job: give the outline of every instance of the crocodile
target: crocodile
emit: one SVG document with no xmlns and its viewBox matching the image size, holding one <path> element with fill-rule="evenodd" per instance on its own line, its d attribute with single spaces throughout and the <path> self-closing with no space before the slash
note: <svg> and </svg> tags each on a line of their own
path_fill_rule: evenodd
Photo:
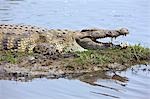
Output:
<svg viewBox="0 0 150 99">
<path fill-rule="evenodd" d="M 119 44 L 114 44 L 111 42 L 105 42 L 98 41 L 98 39 L 107 38 L 107 37 L 112 38 L 116 38 L 122 35 L 122 36 L 126 36 L 129 32 L 127 28 L 123 28 L 111 30 L 107 29 L 100 29 L 96 28 L 76 30 L 60 29 L 48 29 L 36 26 L 29 25 L 15 24 L 0 24 L 0 75 L 1 73 L 7 76 L 18 76 L 24 77 L 28 76 L 30 79 L 30 76 L 34 78 L 35 77 L 47 76 L 58 77 L 70 76 L 70 74 L 79 74 L 101 70 L 108 70 L 110 66 L 111 67 L 115 69 L 122 70 L 127 66 L 123 66 L 118 63 L 111 64 L 106 64 L 106 66 L 103 65 L 105 64 L 97 64 L 99 65 L 93 63 L 94 61 L 89 64 L 77 64 L 79 63 L 73 60 L 80 59 L 80 57 L 77 52 L 87 52 L 92 50 L 101 53 L 101 51 L 108 52 L 107 49 L 115 48 L 119 49 L 118 51 L 123 48 L 123 49 L 127 46 L 123 46 Z M 20 57 L 15 55 L 21 54 L 19 53 L 23 53 L 24 55 Z M 17 58 L 17 62 L 15 63 L 9 62 L 16 60 Z M 87 57 L 92 57 L 92 54 L 89 56 Z M 96 55 L 95 57 L 99 56 L 95 54 Z"/>
<path fill-rule="evenodd" d="M 125 36 L 130 33 L 127 28 L 113 29 L 115 30 L 93 28 L 89 29 L 74 30 L 62 29 L 48 29 L 40 27 L 28 25 L 16 24 L 0 24 L 0 79 L 14 79 L 16 76 L 16 79 L 30 79 L 38 77 L 58 78 L 63 77 L 80 76 L 80 75 L 93 73 L 105 71 L 113 71 L 111 72 L 126 70 L 127 68 L 137 64 L 146 64 L 150 62 L 150 49 L 144 48 L 138 45 L 133 46 L 129 46 L 118 44 L 114 44 L 111 42 L 102 42 L 101 39 L 109 37 L 110 38 L 116 38 L 120 36 Z M 113 78 L 116 79 L 117 75 Z"/>
<path fill-rule="evenodd" d="M 120 45 L 116 45 L 112 43 L 105 43 L 97 41 L 97 39 L 106 38 L 106 37 L 115 38 L 122 35 L 126 35 L 130 33 L 129 32 L 128 29 L 124 28 L 116 29 L 117 30 L 99 29 L 95 28 L 89 29 L 76 30 L 58 29 L 47 29 L 35 26 L 28 25 L 14 24 L 0 24 L 0 50 L 3 51 L 23 52 L 28 52 L 28 53 L 32 52 L 36 53 L 53 55 L 57 53 L 61 53 L 60 54 L 68 52 L 80 51 L 84 51 L 90 49 L 94 50 L 97 49 L 104 49 L 112 47 L 121 47 Z"/>
</svg>

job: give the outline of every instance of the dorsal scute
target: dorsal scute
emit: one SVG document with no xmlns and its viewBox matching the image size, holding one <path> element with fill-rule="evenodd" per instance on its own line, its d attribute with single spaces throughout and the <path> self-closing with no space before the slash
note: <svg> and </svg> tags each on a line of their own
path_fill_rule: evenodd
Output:
<svg viewBox="0 0 150 99">
<path fill-rule="evenodd" d="M 21 34 L 26 32 L 31 33 L 36 33 L 34 32 L 40 33 L 48 31 L 47 29 L 35 26 L 27 25 L 22 25 L 8 24 L 0 24 L 0 33 L 10 33 Z"/>
<path fill-rule="evenodd" d="M 29 46 L 34 45 L 36 45 L 34 44 L 38 41 L 39 37 L 39 33 L 42 33 L 48 30 L 41 28 L 33 26 L 27 25 L 15 25 L 5 24 L 1 24 L 0 27 L 0 49 L 15 50 L 22 52 L 26 51 L 24 50 L 29 50 L 29 47 L 31 50 L 31 47 L 28 46 L 31 45 Z"/>
</svg>

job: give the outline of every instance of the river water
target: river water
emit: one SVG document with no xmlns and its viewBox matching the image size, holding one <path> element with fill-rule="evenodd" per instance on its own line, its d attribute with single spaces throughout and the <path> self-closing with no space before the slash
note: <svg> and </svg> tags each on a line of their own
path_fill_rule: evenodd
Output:
<svg viewBox="0 0 150 99">
<path fill-rule="evenodd" d="M 122 27 L 127 27 L 130 31 L 130 35 L 125 38 L 120 37 L 114 42 L 126 41 L 130 44 L 140 44 L 145 47 L 150 47 L 150 0 L 0 0 L 0 23 L 24 24 L 28 24 L 47 28 L 74 29 L 79 29 L 91 27 L 103 28 L 107 28 L 112 29 Z M 96 75 L 96 77 L 89 77 L 89 79 L 44 79 L 46 78 L 39 79 L 35 79 L 31 81 L 27 82 L 0 80 L 0 99 L 63 99 L 61 98 L 70 99 L 112 99 L 116 98 L 123 99 L 150 99 L 150 66 L 141 65 L 133 66 L 133 69 L 129 69 L 123 72 L 118 72 L 117 74 L 128 79 L 128 81 L 121 81 L 110 78 L 105 75 Z M 95 84 L 88 83 L 86 82 L 89 80 Z"/>
</svg>

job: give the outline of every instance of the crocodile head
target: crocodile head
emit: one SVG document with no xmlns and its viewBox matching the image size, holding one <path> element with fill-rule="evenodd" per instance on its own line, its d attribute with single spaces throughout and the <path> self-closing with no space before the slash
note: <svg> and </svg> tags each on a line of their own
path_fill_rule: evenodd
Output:
<svg viewBox="0 0 150 99">
<path fill-rule="evenodd" d="M 86 49 L 103 49 L 111 47 L 126 47 L 123 45 L 124 46 L 120 45 L 116 45 L 111 42 L 107 43 L 101 42 L 96 40 L 109 37 L 110 38 L 116 38 L 122 35 L 125 36 L 128 34 L 129 34 L 129 32 L 127 28 L 122 28 L 117 30 L 113 30 L 97 29 L 84 29 L 80 31 L 81 32 L 77 34 L 76 40 L 79 45 Z"/>
</svg>

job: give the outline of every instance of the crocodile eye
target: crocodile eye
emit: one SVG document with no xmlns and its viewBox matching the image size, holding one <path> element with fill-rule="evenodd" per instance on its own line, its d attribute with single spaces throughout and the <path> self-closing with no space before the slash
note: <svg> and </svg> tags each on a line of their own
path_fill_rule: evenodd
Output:
<svg viewBox="0 0 150 99">
<path fill-rule="evenodd" d="M 110 34 L 113 32 L 109 31 L 107 32 Z"/>
<path fill-rule="evenodd" d="M 44 30 L 43 28 L 42 32 L 46 31 Z"/>
</svg>

